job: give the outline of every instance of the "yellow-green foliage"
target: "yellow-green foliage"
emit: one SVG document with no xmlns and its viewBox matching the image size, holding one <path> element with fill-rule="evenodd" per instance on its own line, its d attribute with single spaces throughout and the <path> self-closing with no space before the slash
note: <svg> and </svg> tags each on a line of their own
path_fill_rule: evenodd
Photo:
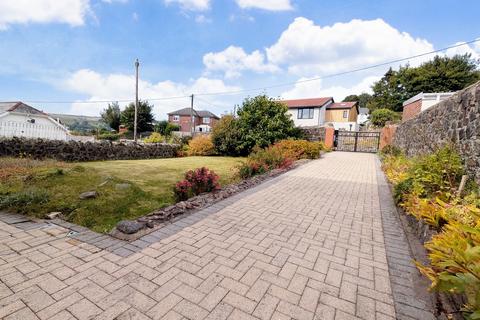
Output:
<svg viewBox="0 0 480 320">
<path fill-rule="evenodd" d="M 146 143 L 160 143 L 165 142 L 165 138 L 159 133 L 157 132 L 153 132 L 151 135 L 143 140 Z"/>
<path fill-rule="evenodd" d="M 288 158 L 293 160 L 304 159 L 315 159 L 320 157 L 320 151 L 325 149 L 323 142 L 312 142 L 305 140 L 281 140 L 273 145 L 273 148 L 280 150 L 283 155 Z"/>
<path fill-rule="evenodd" d="M 215 148 L 211 138 L 209 135 L 200 135 L 195 137 L 191 140 L 190 141 L 188 145 L 188 155 L 193 156 L 204 156 L 213 155 L 215 152 Z"/>
<path fill-rule="evenodd" d="M 383 156 L 383 167 L 388 178 L 394 186 L 394 196 L 398 203 L 410 214 L 432 226 L 439 233 L 425 244 L 431 264 L 427 266 L 417 263 L 419 270 L 432 281 L 432 288 L 440 291 L 464 294 L 467 298 L 467 303 L 462 310 L 466 319 L 480 319 L 480 203 L 478 194 L 472 190 L 466 198 L 459 197 L 457 193 L 460 179 L 464 171 L 460 157 L 452 148 L 445 147 L 430 155 L 409 159 L 400 154 Z"/>
</svg>

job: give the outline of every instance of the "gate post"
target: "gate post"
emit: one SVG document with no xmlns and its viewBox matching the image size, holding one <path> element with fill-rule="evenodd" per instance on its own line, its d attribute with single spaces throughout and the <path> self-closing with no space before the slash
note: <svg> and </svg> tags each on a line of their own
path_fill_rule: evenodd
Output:
<svg viewBox="0 0 480 320">
<path fill-rule="evenodd" d="M 355 139 L 354 152 L 357 152 L 358 135 L 358 132 L 355 132 Z"/>
</svg>

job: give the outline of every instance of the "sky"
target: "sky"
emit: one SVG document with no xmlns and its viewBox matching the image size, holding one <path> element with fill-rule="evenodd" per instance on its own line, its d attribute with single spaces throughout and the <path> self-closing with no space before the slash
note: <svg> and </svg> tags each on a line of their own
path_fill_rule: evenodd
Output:
<svg viewBox="0 0 480 320">
<path fill-rule="evenodd" d="M 370 92 L 372 83 L 380 78 L 390 66 L 385 66 L 332 77 L 330 75 L 433 51 L 480 37 L 480 26 L 477 15 L 480 10 L 480 1 L 475 0 L 440 0 L 343 0 L 51 0 L 0 0 L 0 101 L 24 101 L 47 112 L 86 115 L 97 115 L 112 101 L 119 101 L 122 107 L 135 98 L 134 62 L 137 57 L 140 62 L 139 97 L 153 102 L 156 119 L 164 119 L 168 112 L 190 106 L 189 95 L 194 94 L 194 108 L 209 110 L 219 115 L 230 111 L 247 97 L 264 93 L 280 99 L 332 96 L 341 101 L 346 95 Z M 480 58 L 480 41 L 472 44 L 450 49 L 441 54 L 471 53 L 474 58 Z M 432 57 L 425 56 L 404 62 L 414 66 Z M 298 81 L 324 77 L 319 80 L 295 83 Z"/>
</svg>

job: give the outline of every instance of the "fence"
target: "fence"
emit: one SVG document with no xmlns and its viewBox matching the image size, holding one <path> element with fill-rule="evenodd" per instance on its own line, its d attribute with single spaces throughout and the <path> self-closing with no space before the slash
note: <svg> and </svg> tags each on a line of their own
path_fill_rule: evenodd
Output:
<svg viewBox="0 0 480 320">
<path fill-rule="evenodd" d="M 49 125 L 8 121 L 10 122 L 0 122 L 0 137 L 17 137 L 34 138 L 38 138 L 56 140 L 67 140 L 68 133 L 63 129 L 57 126 L 53 125 Z"/>
</svg>

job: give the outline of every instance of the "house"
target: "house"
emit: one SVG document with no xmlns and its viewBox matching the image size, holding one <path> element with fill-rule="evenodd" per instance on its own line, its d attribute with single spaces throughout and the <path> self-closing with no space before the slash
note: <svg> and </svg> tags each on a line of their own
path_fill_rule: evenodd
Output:
<svg viewBox="0 0 480 320">
<path fill-rule="evenodd" d="M 403 102 L 403 106 L 402 121 L 406 121 L 413 118 L 418 114 L 425 110 L 442 101 L 450 97 L 456 93 L 454 92 L 447 92 L 443 93 L 420 93 L 407 100 Z"/>
<path fill-rule="evenodd" d="M 366 125 L 368 122 L 370 118 L 370 113 L 368 108 L 359 108 L 359 114 L 357 119 L 357 123 L 361 126 Z"/>
<path fill-rule="evenodd" d="M 180 127 L 180 132 L 185 133 L 191 133 L 192 117 L 192 110 L 193 112 L 193 118 L 194 132 L 206 133 L 211 132 L 213 127 L 217 122 L 220 118 L 211 112 L 203 110 L 198 111 L 191 108 L 185 108 L 168 113 L 168 119 L 169 123 L 178 124 Z"/>
<path fill-rule="evenodd" d="M 69 140 L 69 131 L 59 122 L 55 120 L 47 114 L 24 103 L 19 101 L 17 102 L 0 102 L 0 137 L 15 137 L 38 138 L 57 140 Z"/>
<path fill-rule="evenodd" d="M 302 99 L 286 100 L 280 101 L 288 106 L 288 112 L 291 116 L 296 126 L 299 127 L 324 126 L 322 125 L 332 124 L 336 130 L 358 130 L 357 117 L 358 119 L 358 106 L 357 102 L 345 102 L 335 103 L 333 97 L 323 97 L 319 98 Z"/>
</svg>

